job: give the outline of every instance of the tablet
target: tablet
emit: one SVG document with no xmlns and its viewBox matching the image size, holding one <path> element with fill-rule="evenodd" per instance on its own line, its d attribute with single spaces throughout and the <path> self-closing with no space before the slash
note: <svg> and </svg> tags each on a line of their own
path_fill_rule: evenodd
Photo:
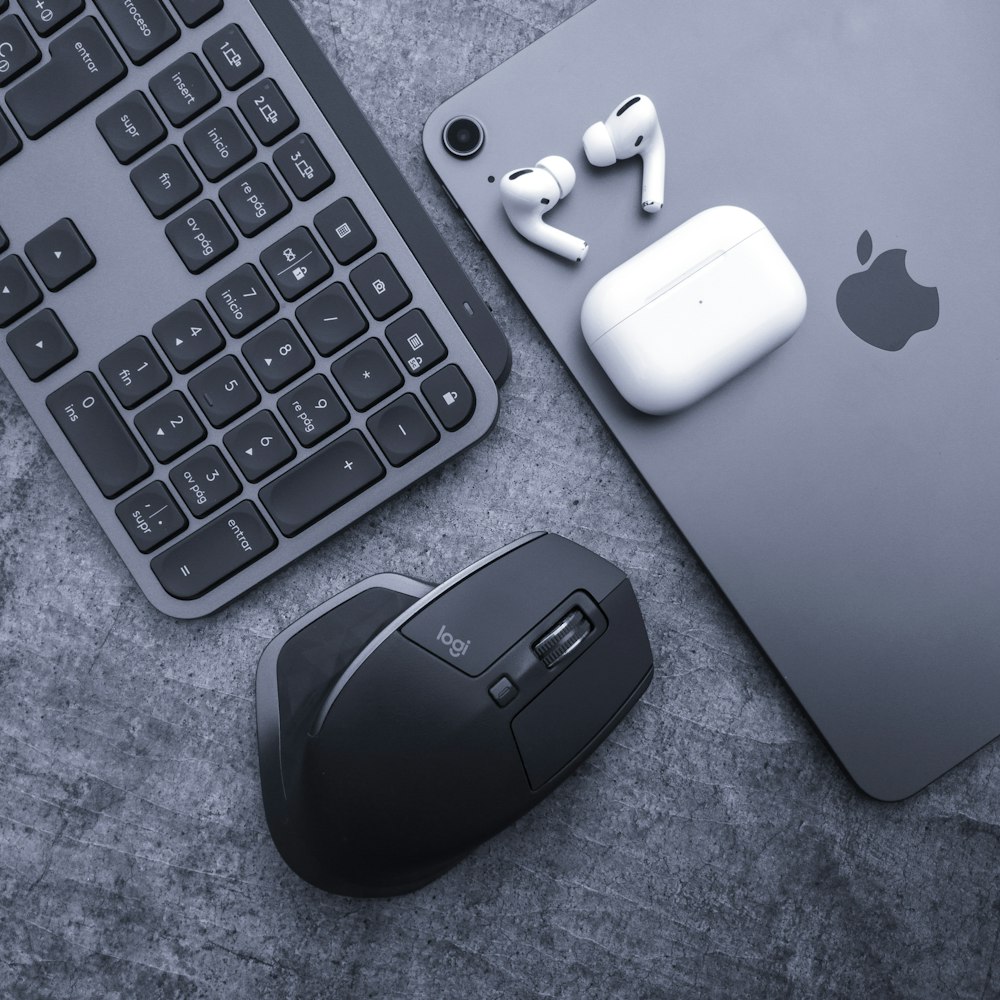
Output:
<svg viewBox="0 0 1000 1000">
<path fill-rule="evenodd" d="M 430 163 L 609 429 L 690 543 L 855 781 L 872 796 L 894 800 L 910 795 L 1000 733 L 1000 333 L 995 291 L 1000 253 L 1000 60 L 1000 7 L 981 2 L 944 5 L 850 0 L 821 6 L 792 0 L 708 0 L 695 4 L 665 4 L 660 0 L 600 0 L 436 109 L 427 122 L 423 141 Z M 580 331 L 580 307 L 595 281 L 702 209 L 726 204 L 746 208 L 765 222 L 803 278 L 810 302 L 805 323 L 790 341 L 694 406 L 667 417 L 647 417 L 624 402 L 593 358 Z M 555 154 L 569 157 L 579 175 L 575 190 L 545 218 L 591 244 L 585 261 L 573 264 L 534 248 L 512 229 L 499 202 L 498 181 L 504 174 Z M 666 202 L 658 215 L 641 211 L 639 158 L 599 170 L 586 163 L 582 133 L 636 92 L 655 100 L 666 142 Z M 481 122 L 485 140 L 476 155 L 457 159 L 442 145 L 444 126 L 463 115 Z M 927 326 L 930 288 L 940 314 Z"/>
</svg>

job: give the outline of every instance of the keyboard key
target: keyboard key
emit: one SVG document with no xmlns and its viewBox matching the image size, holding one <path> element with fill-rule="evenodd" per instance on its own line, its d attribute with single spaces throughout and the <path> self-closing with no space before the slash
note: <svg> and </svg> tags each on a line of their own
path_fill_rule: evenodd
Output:
<svg viewBox="0 0 1000 1000">
<path fill-rule="evenodd" d="M 230 110 L 224 108 L 215 112 L 187 132 L 184 137 L 185 145 L 209 181 L 216 181 L 226 176 L 253 157 L 257 150 Z"/>
<path fill-rule="evenodd" d="M 295 450 L 271 413 L 267 411 L 261 411 L 227 433 L 224 438 L 225 445 L 246 479 L 252 483 L 256 483 L 292 459 L 295 454 Z"/>
<path fill-rule="evenodd" d="M 188 390 L 213 426 L 217 428 L 226 425 L 259 402 L 260 396 L 236 358 L 230 355 L 222 358 L 203 372 L 191 378 L 188 384 Z"/>
<path fill-rule="evenodd" d="M 0 19 L 0 81 L 0 87 L 6 86 L 41 59 L 41 54 L 19 17 L 11 15 Z"/>
<path fill-rule="evenodd" d="M 50 60 L 31 75 L 10 89 L 6 99 L 11 112 L 30 139 L 37 139 L 111 87 L 126 74 L 126 67 L 119 58 L 95 18 L 85 17 L 55 38 L 50 45 Z"/>
<path fill-rule="evenodd" d="M 177 147 L 172 145 L 158 152 L 132 170 L 130 176 L 133 184 L 155 218 L 162 219 L 201 193 L 202 185 Z"/>
<path fill-rule="evenodd" d="M 174 220 L 166 226 L 166 235 L 190 272 L 198 274 L 234 250 L 238 241 L 212 201 L 204 200 Z"/>
<path fill-rule="evenodd" d="M 447 355 L 447 350 L 422 311 L 413 310 L 391 324 L 386 329 L 386 336 L 407 371 L 412 374 L 420 374 L 441 361 Z"/>
<path fill-rule="evenodd" d="M 0 260 L 0 327 L 5 327 L 28 311 L 41 301 L 42 295 L 38 287 L 28 272 L 21 258 L 16 255 L 10 255 Z"/>
<path fill-rule="evenodd" d="M 377 254 L 354 269 L 351 274 L 352 283 L 361 296 L 369 310 L 376 320 L 383 320 L 408 304 L 412 297 L 410 292 L 386 254 Z"/>
<path fill-rule="evenodd" d="M 224 85 L 229 90 L 237 89 L 261 73 L 263 65 L 258 55 L 240 27 L 235 24 L 230 24 L 208 38 L 203 46 L 203 52 Z"/>
<path fill-rule="evenodd" d="M 239 97 L 238 102 L 241 111 L 262 144 L 269 146 L 286 135 L 298 126 L 299 120 L 273 79 L 266 79 L 251 87 Z"/>
<path fill-rule="evenodd" d="M 277 541 L 251 501 L 243 501 L 151 560 L 151 569 L 167 593 L 180 600 L 192 600 L 214 588 L 275 548 Z"/>
<path fill-rule="evenodd" d="M 422 382 L 421 390 L 441 423 L 448 431 L 455 431 L 469 421 L 475 409 L 475 393 L 458 367 L 452 364 L 426 379 Z"/>
<path fill-rule="evenodd" d="M 166 130 L 144 94 L 135 90 L 97 117 L 96 122 L 98 129 L 120 164 L 129 164 L 151 149 L 166 137 Z"/>
<path fill-rule="evenodd" d="M 21 150 L 22 144 L 20 138 L 13 129 L 4 115 L 0 111 L 0 165 Z"/>
<path fill-rule="evenodd" d="M 226 327 L 231 336 L 239 338 L 279 311 L 277 303 L 258 272 L 252 265 L 245 264 L 209 289 L 207 295 L 208 302 Z"/>
<path fill-rule="evenodd" d="M 313 358 L 296 335 L 290 321 L 282 319 L 245 343 L 242 350 L 247 361 L 266 390 L 273 392 L 284 387 L 313 366 Z"/>
<path fill-rule="evenodd" d="M 36 314 L 7 334 L 7 343 L 28 377 L 37 383 L 77 355 L 77 348 L 54 312 L 50 309 L 45 309 Z"/>
<path fill-rule="evenodd" d="M 78 278 L 95 265 L 95 257 L 72 221 L 65 217 L 46 229 L 40 234 L 27 242 L 25 250 L 27 256 L 49 290 L 58 291 Z"/>
<path fill-rule="evenodd" d="M 136 416 L 135 425 L 158 461 L 162 463 L 168 463 L 204 439 L 206 435 L 205 429 L 183 394 L 175 390 L 162 397 Z"/>
<path fill-rule="evenodd" d="M 241 492 L 242 487 L 231 471 L 217 448 L 210 446 L 193 455 L 170 472 L 170 480 L 188 508 L 196 518 L 205 517 Z"/>
<path fill-rule="evenodd" d="M 179 30 L 160 0 L 94 0 L 95 4 L 109 24 L 112 30 L 133 63 L 141 65 L 170 45 L 179 37 Z"/>
<path fill-rule="evenodd" d="M 47 407 L 104 496 L 109 499 L 116 497 L 150 474 L 152 467 L 129 430 L 92 373 L 84 372 L 47 397 Z"/>
<path fill-rule="evenodd" d="M 368 429 L 391 464 L 398 467 L 408 462 L 439 440 L 439 435 L 413 394 L 406 394 L 391 403 L 368 420 Z"/>
<path fill-rule="evenodd" d="M 301 133 L 278 148 L 273 155 L 274 163 L 297 198 L 304 201 L 309 199 L 330 185 L 335 179 L 334 173 L 308 134 Z"/>
<path fill-rule="evenodd" d="M 184 530 L 188 524 L 187 519 L 161 482 L 155 480 L 116 507 L 116 514 L 140 552 L 149 553 Z"/>
<path fill-rule="evenodd" d="M 105 357 L 100 363 L 100 371 L 124 407 L 130 409 L 145 401 L 170 382 L 170 375 L 158 358 L 146 337 L 139 336 L 134 338 Z"/>
<path fill-rule="evenodd" d="M 324 356 L 329 356 L 368 330 L 368 323 L 343 284 L 335 282 L 296 309 L 297 318 L 319 353 Z"/>
<path fill-rule="evenodd" d="M 191 300 L 153 326 L 153 334 L 175 369 L 180 373 L 187 373 L 223 348 L 224 340 L 201 303 L 196 300 Z"/>
<path fill-rule="evenodd" d="M 247 237 L 254 236 L 288 213 L 292 205 L 281 189 L 269 168 L 260 162 L 220 189 L 220 198 L 241 231 Z"/>
<path fill-rule="evenodd" d="M 299 227 L 286 237 L 267 248 L 260 256 L 262 264 L 283 297 L 290 302 L 297 299 L 330 276 L 332 268 L 306 227 Z"/>
<path fill-rule="evenodd" d="M 350 199 L 342 198 L 319 213 L 315 219 L 316 227 L 340 264 L 350 264 L 375 246 L 376 239 Z"/>
<path fill-rule="evenodd" d="M 323 375 L 315 375 L 281 398 L 278 404 L 279 410 L 301 444 L 306 447 L 311 447 L 348 421 L 349 415 L 335 394 L 328 380 Z"/>
<path fill-rule="evenodd" d="M 195 55 L 189 53 L 183 56 L 165 69 L 152 77 L 149 84 L 151 92 L 172 124 L 179 127 L 188 123 L 219 100 L 220 94 Z"/>
<path fill-rule="evenodd" d="M 367 340 L 334 363 L 332 367 L 332 372 L 338 383 L 356 409 L 363 411 L 369 409 L 403 384 L 403 379 L 379 340 L 372 338 Z"/>
<path fill-rule="evenodd" d="M 283 535 L 291 537 L 313 524 L 365 490 L 384 476 L 385 470 L 360 431 L 352 430 L 302 461 L 260 491 L 260 499 Z"/>
<path fill-rule="evenodd" d="M 47 37 L 84 10 L 84 0 L 19 0 L 21 8 L 31 22 L 34 29 L 41 37 Z"/>
<path fill-rule="evenodd" d="M 170 0 L 174 9 L 188 27 L 194 27 L 200 24 L 218 12 L 223 9 L 223 0 Z"/>
</svg>

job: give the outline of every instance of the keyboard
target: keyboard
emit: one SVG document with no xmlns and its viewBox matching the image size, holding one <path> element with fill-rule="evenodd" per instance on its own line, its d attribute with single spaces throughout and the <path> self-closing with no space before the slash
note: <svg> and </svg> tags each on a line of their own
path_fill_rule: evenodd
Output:
<svg viewBox="0 0 1000 1000">
<path fill-rule="evenodd" d="M 213 612 L 485 436 L 497 419 L 498 389 L 511 363 L 506 340 L 356 105 L 287 0 L 0 0 L 0 340 L 0 366 L 148 599 L 166 614 L 187 619 Z"/>
</svg>

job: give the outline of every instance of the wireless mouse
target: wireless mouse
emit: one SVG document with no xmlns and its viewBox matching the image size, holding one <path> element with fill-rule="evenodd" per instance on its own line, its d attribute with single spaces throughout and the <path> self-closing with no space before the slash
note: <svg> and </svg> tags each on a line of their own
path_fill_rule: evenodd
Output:
<svg viewBox="0 0 1000 1000">
<path fill-rule="evenodd" d="M 302 878 L 323 889 L 350 896 L 392 896 L 425 886 L 550 793 L 622 720 L 649 684 L 653 669 L 651 649 L 636 597 L 625 574 L 606 560 L 557 534 L 535 533 L 510 544 L 437 587 L 396 575 L 381 575 L 362 582 L 315 609 L 276 637 L 263 652 L 257 672 L 258 739 L 263 800 L 270 833 L 283 859 Z"/>
</svg>

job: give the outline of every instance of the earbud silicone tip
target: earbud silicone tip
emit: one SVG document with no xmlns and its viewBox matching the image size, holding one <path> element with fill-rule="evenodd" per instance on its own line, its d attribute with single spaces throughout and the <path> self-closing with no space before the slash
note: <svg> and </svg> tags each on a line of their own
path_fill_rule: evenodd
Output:
<svg viewBox="0 0 1000 1000">
<path fill-rule="evenodd" d="M 561 156 L 554 156 L 543 157 L 537 164 L 537 168 L 545 170 L 552 174 L 559 186 L 561 199 L 567 197 L 574 188 L 576 181 L 576 172 L 569 160 Z"/>
<path fill-rule="evenodd" d="M 604 122 L 598 122 L 587 129 L 583 137 L 584 150 L 588 160 L 594 167 L 610 167 L 617 161 L 617 154 L 612 140 L 611 133 Z"/>
</svg>

